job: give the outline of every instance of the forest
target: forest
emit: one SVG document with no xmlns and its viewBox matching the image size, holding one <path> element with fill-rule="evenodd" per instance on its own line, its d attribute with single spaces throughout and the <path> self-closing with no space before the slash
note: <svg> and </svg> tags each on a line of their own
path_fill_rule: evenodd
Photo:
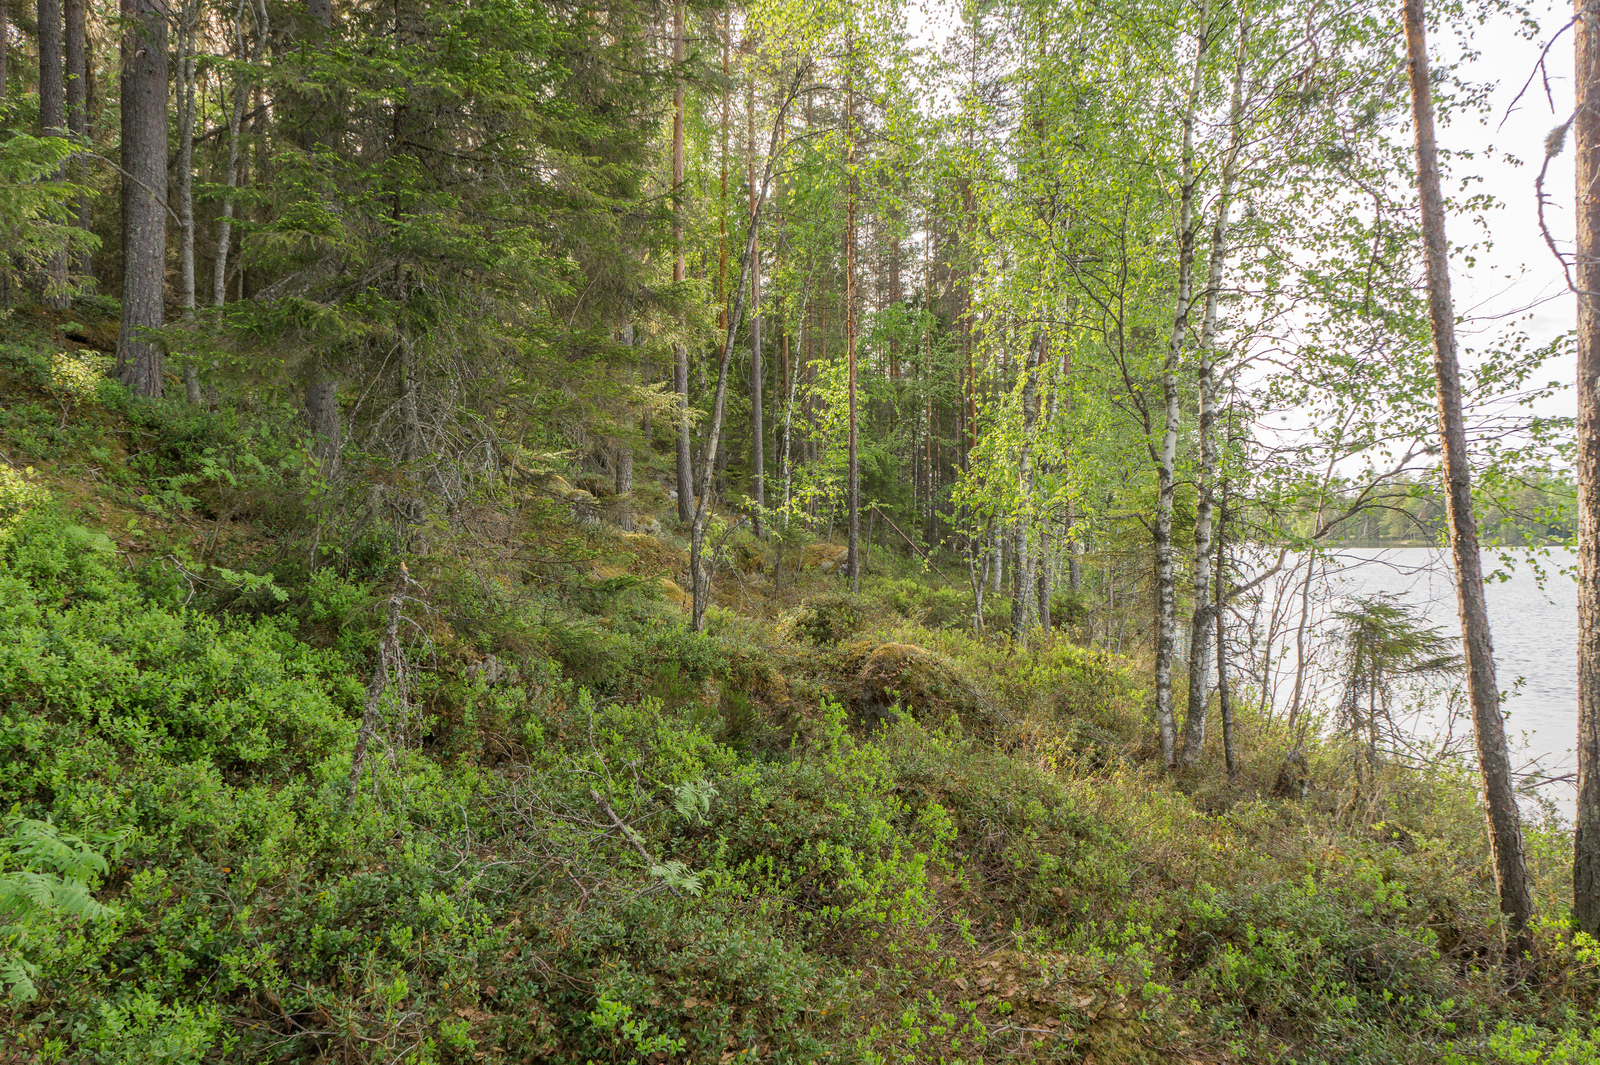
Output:
<svg viewBox="0 0 1600 1065">
<path fill-rule="evenodd" d="M 1600 315 L 1541 345 L 1515 322 L 1457 354 L 1448 270 L 1489 251 L 1493 199 L 1474 185 L 1471 156 L 1436 150 L 1432 124 L 1477 121 L 1489 93 L 1459 66 L 1493 15 L 1554 48 L 1600 49 L 1600 22 L 1547 25 L 1504 5 L 1232 0 L 1149 1 L 429 0 L 0 0 L 0 1026 L 0 1063 L 933 1062 L 1595 1062 L 1600 1051 L 1600 672 L 1580 712 L 1576 823 L 1510 763 L 1476 559 L 1504 546 L 1578 546 L 1580 582 L 1600 580 L 1596 373 L 1579 372 L 1578 418 L 1535 415 L 1563 396 L 1551 359 L 1600 359 Z M 1343 604 L 1324 626 L 1333 680 L 1310 685 L 1306 604 L 1320 561 L 1341 546 L 1448 547 L 1459 574 L 1463 632 L 1443 632 L 1383 596 Z M 1400 725 L 1415 683 L 1471 706 L 1473 749 L 1433 748 Z M 1582 308 L 1600 283 L 1600 205 L 1565 266 Z M 1581 107 L 1544 145 L 1600 164 L 1600 116 Z M 1580 632 L 1600 635 L 1600 596 L 1580 597 Z"/>
</svg>

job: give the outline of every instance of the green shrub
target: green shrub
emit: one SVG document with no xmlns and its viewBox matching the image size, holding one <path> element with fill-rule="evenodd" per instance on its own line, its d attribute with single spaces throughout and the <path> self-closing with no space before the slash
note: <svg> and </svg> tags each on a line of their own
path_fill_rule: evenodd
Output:
<svg viewBox="0 0 1600 1065">
<path fill-rule="evenodd" d="M 890 608 L 900 615 L 931 629 L 965 626 L 970 623 L 972 608 L 970 591 L 950 586 L 934 587 L 912 580 L 902 579 L 886 581 L 881 585 L 883 595 Z"/>
<path fill-rule="evenodd" d="M 860 632 L 864 623 L 863 605 L 859 598 L 844 592 L 827 592 L 807 597 L 798 608 L 784 617 L 783 626 L 793 636 L 819 646 L 836 644 Z"/>
</svg>

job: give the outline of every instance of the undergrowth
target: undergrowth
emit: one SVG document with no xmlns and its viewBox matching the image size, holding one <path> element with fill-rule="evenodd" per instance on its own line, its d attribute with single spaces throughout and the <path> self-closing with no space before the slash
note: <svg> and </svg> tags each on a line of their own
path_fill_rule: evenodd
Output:
<svg viewBox="0 0 1600 1065">
<path fill-rule="evenodd" d="M 1167 1062 L 1582 1062 L 1599 1056 L 1600 946 L 1567 930 L 1568 839 L 1560 825 L 1533 826 L 1527 844 L 1541 911 L 1531 962 L 1507 964 L 1471 779 L 1458 768 L 1387 768 L 1372 791 L 1352 793 L 1337 742 L 1311 742 L 1306 797 L 1268 797 L 1289 740 L 1244 709 L 1238 781 L 1211 762 L 1178 779 L 1153 768 L 1144 678 L 1135 665 L 1055 636 L 1026 652 L 972 631 L 955 594 L 900 568 L 852 597 L 802 568 L 767 619 L 738 609 L 766 575 L 758 541 L 739 541 L 738 576 L 700 637 L 688 632 L 677 600 L 682 562 L 671 542 L 574 522 L 563 507 L 496 489 L 421 524 L 325 483 L 281 411 L 220 414 L 132 402 L 110 384 L 65 406 L 43 387 L 49 364 L 10 348 L 4 371 L 24 387 L 0 423 L 0 443 L 30 492 L 0 535 L 0 967 L 0 1058 L 33 1062 Z M 391 594 L 404 658 L 361 766 L 352 761 Z"/>
</svg>

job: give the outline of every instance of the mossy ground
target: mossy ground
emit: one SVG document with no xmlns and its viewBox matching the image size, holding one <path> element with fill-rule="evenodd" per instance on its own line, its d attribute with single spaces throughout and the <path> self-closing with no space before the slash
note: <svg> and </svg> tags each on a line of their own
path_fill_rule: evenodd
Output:
<svg viewBox="0 0 1600 1065">
<path fill-rule="evenodd" d="M 1289 740 L 1265 718 L 1245 712 L 1236 782 L 1212 760 L 1179 778 L 1155 768 L 1143 670 L 1059 635 L 1025 651 L 971 631 L 960 593 L 880 547 L 861 596 L 841 593 L 834 544 L 777 550 L 734 532 L 706 635 L 686 631 L 682 539 L 618 531 L 539 491 L 489 485 L 451 512 L 400 519 L 372 484 L 405 489 L 411 472 L 372 462 L 356 488 L 322 483 L 289 411 L 260 404 L 216 412 L 134 401 L 109 384 L 90 402 L 65 406 L 44 388 L 53 323 L 40 320 L 0 342 L 0 449 L 55 496 L 20 519 L 0 549 L 0 807 L 94 841 L 109 860 L 94 895 L 115 912 L 95 922 L 48 909 L 0 918 L 0 950 L 26 961 L 35 993 L 0 1000 L 0 1060 L 55 1062 L 1252 1062 L 1596 1061 L 1600 950 L 1567 932 L 1568 838 L 1556 825 L 1534 826 L 1527 842 L 1541 910 L 1531 963 L 1506 963 L 1472 781 L 1457 768 L 1389 769 L 1372 791 L 1353 794 L 1338 743 L 1313 744 L 1305 800 L 1267 799 Z M 406 699 L 389 699 L 353 800 L 345 801 L 355 735 L 401 557 L 414 581 L 402 613 Z M 0 845 L 0 877 L 52 869 Z"/>
</svg>

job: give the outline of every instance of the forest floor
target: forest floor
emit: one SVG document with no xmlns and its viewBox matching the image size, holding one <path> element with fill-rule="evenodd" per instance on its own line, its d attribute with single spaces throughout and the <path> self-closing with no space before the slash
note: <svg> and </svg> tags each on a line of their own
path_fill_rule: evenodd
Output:
<svg viewBox="0 0 1600 1065">
<path fill-rule="evenodd" d="M 857 597 L 840 587 L 837 545 L 725 536 L 708 632 L 692 634 L 684 608 L 684 542 L 645 468 L 629 515 L 657 533 L 618 529 L 614 502 L 570 487 L 579 471 L 535 470 L 416 520 L 417 471 L 350 454 L 340 481 L 321 480 L 291 406 L 137 402 L 112 383 L 75 384 L 63 337 L 97 335 L 78 323 L 14 315 L 0 325 L 0 482 L 0 538 L 0 889 L 0 1062 L 1252 1062 L 1592 1062 L 1600 1059 L 1600 947 L 1569 930 L 1570 835 L 1556 823 L 1529 826 L 1526 849 L 1539 907 L 1531 958 L 1506 957 L 1473 779 L 1459 767 L 1382 765 L 1357 787 L 1350 748 L 1335 739 L 1306 739 L 1305 787 L 1275 788 L 1292 738 L 1259 714 L 1242 712 L 1238 779 L 1229 781 L 1215 748 L 1196 769 L 1169 775 L 1157 765 L 1145 667 L 1054 635 L 1025 648 L 971 631 L 969 596 L 881 542 Z M 352 765 L 364 714 L 373 734 L 352 789 Z"/>
</svg>

